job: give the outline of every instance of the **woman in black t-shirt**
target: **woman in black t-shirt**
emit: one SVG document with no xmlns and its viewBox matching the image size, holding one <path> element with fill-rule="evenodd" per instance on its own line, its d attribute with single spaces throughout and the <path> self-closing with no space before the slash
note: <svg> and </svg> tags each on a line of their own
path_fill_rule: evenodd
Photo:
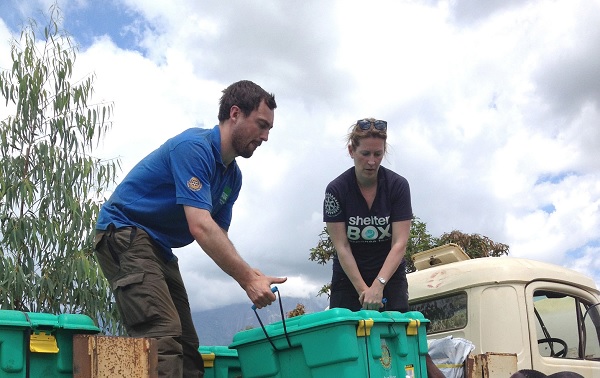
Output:
<svg viewBox="0 0 600 378">
<path fill-rule="evenodd" d="M 408 293 L 404 258 L 410 232 L 412 213 L 409 184 L 405 178 L 380 165 L 387 148 L 387 122 L 370 118 L 357 121 L 348 136 L 348 151 L 355 165 L 340 175 L 327 186 L 325 195 L 323 217 L 337 254 L 334 258 L 330 298 L 330 308 L 340 307 L 356 311 L 362 309 L 408 311 Z M 433 378 L 444 378 L 443 374 L 426 354 L 427 376 Z"/>
<path fill-rule="evenodd" d="M 406 312 L 408 307 L 407 284 L 405 270 L 404 256 L 410 231 L 412 215 L 409 184 L 405 178 L 380 165 L 386 151 L 387 122 L 370 118 L 358 121 L 353 127 L 348 137 L 348 151 L 354 162 L 354 166 L 340 175 L 327 186 L 324 204 L 324 219 L 337 254 L 334 259 L 330 303 L 330 307 L 342 307 L 356 311 L 362 308 L 377 310 L 384 308 L 383 298 L 386 298 L 385 309 Z"/>
</svg>

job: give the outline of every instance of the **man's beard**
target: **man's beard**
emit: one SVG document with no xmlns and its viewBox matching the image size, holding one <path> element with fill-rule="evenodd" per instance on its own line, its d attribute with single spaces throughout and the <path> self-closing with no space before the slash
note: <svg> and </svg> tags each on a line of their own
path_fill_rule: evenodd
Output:
<svg viewBox="0 0 600 378">
<path fill-rule="evenodd" d="M 250 158 L 255 150 L 257 146 L 253 143 L 246 143 L 240 135 L 236 135 L 234 134 L 232 138 L 232 146 L 237 155 L 246 158 Z"/>
</svg>

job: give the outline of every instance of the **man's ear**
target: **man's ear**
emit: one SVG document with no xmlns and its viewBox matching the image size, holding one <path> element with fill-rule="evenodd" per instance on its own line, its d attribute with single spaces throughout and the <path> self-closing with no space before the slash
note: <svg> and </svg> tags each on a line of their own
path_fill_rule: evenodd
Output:
<svg viewBox="0 0 600 378">
<path fill-rule="evenodd" d="M 236 121 L 239 117 L 241 113 L 241 109 L 236 105 L 233 105 L 230 109 L 230 118 L 232 121 Z"/>
</svg>

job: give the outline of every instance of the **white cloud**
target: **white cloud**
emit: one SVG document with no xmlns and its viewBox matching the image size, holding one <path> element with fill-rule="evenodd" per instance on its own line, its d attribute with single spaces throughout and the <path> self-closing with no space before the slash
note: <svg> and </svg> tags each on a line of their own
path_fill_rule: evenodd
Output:
<svg viewBox="0 0 600 378">
<path fill-rule="evenodd" d="M 600 3 L 585 0 L 529 1 L 404 1 L 274 2 L 269 0 L 220 2 L 126 0 L 114 4 L 136 16 L 129 26 L 133 45 L 140 37 L 137 51 L 125 49 L 107 36 L 99 36 L 80 53 L 76 66 L 78 76 L 96 72 L 95 99 L 115 102 L 114 126 L 99 152 L 104 158 L 122 157 L 124 173 L 167 138 L 191 126 L 214 126 L 221 90 L 237 79 L 252 79 L 274 93 L 279 104 L 269 141 L 261 146 L 251 159 L 239 161 L 245 180 L 235 211 L 229 235 L 246 260 L 269 275 L 290 277 L 281 292 L 306 296 L 330 280 L 330 268 L 308 261 L 309 249 L 315 246 L 322 228 L 321 203 L 325 185 L 352 164 L 346 153 L 344 136 L 355 119 L 371 116 L 388 119 L 391 149 L 385 164 L 409 179 L 415 213 L 435 236 L 456 229 L 469 233 L 479 233 L 510 246 L 511 255 L 547 261 L 574 268 L 600 280 L 600 267 L 592 262 L 599 240 L 600 211 L 599 128 L 600 73 L 593 65 L 600 59 Z M 195 245 L 177 251 L 193 308 L 198 310 L 246 300 L 244 292 Z M 0 22 L 0 39 L 8 41 L 8 32 Z M 83 5 L 64 1 L 63 7 L 72 10 Z M 0 55 L 0 67 L 9 65 L 6 53 Z"/>
</svg>

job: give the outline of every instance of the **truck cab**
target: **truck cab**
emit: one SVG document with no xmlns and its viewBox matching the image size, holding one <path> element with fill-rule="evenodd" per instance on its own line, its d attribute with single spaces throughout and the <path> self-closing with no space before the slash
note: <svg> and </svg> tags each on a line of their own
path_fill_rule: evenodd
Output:
<svg viewBox="0 0 600 378">
<path fill-rule="evenodd" d="M 418 271 L 407 274 L 409 285 L 409 302 L 412 310 L 420 311 L 431 322 L 427 332 L 429 340 L 449 336 L 470 340 L 476 347 L 471 354 L 500 353 L 517 354 L 517 370 L 532 369 L 548 375 L 556 372 L 567 371 L 578 373 L 587 378 L 600 377 L 600 292 L 592 279 L 575 271 L 551 264 L 532 260 L 508 257 L 492 257 L 471 259 L 456 245 L 450 244 L 417 254 L 413 258 Z"/>
</svg>

